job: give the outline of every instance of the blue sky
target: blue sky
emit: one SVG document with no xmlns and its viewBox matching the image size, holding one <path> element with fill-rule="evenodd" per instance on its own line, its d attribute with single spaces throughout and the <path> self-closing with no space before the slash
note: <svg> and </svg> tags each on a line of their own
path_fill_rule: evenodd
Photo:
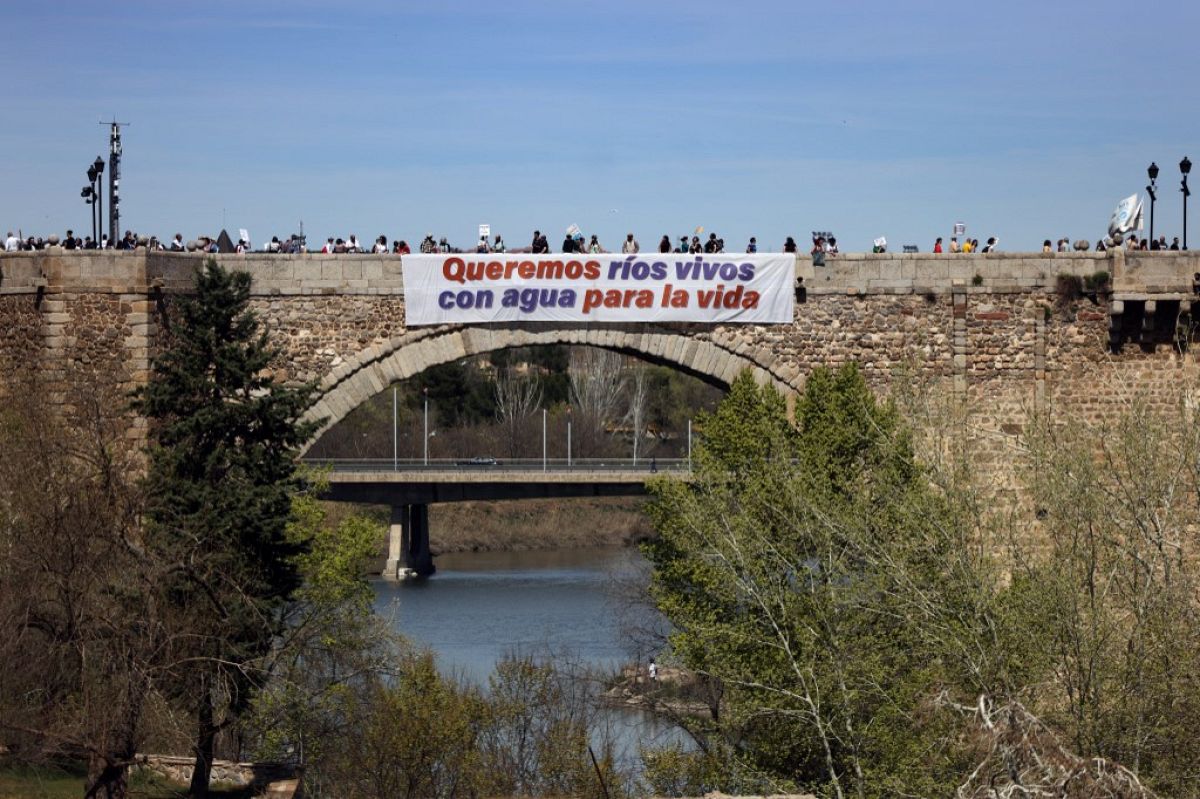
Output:
<svg viewBox="0 0 1200 799">
<path fill-rule="evenodd" d="M 961 219 L 973 237 L 999 236 L 1002 250 L 1036 249 L 1044 238 L 1097 238 L 1119 199 L 1143 188 L 1151 159 L 1162 167 L 1155 233 L 1180 234 L 1179 160 L 1200 159 L 1200 2 L 1145 2 L 865 2 L 366 2 L 70 2 L 2 0 L 4 122 L 0 126 L 0 226 L 42 235 L 91 229 L 79 192 L 87 165 L 108 146 L 101 118 L 125 120 L 121 227 L 166 237 L 248 228 L 257 242 L 304 228 L 312 244 L 330 235 L 419 239 L 427 231 L 469 247 L 481 222 L 517 246 L 539 227 L 556 243 L 572 222 L 613 249 L 630 230 L 648 247 L 702 225 L 738 250 L 755 234 L 762 249 L 777 249 L 788 234 L 804 242 L 811 230 L 834 230 L 844 249 L 865 249 L 876 235 L 927 249 Z"/>
</svg>

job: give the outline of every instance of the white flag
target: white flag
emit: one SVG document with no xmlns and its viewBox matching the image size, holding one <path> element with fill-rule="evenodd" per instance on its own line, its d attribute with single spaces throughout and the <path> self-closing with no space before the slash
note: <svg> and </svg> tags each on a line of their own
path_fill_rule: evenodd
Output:
<svg viewBox="0 0 1200 799">
<path fill-rule="evenodd" d="M 1109 237 L 1123 236 L 1130 231 L 1141 228 L 1141 220 L 1143 205 L 1139 195 L 1135 194 L 1122 200 L 1112 214 L 1108 229 Z"/>
</svg>

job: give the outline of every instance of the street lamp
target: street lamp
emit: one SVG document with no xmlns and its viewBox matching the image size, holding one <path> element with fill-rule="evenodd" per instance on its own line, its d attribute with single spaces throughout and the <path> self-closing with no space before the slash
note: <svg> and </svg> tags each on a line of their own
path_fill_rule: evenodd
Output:
<svg viewBox="0 0 1200 799">
<path fill-rule="evenodd" d="M 428 467 L 429 434 L 428 421 L 428 410 L 429 406 L 428 395 L 428 388 L 424 386 L 422 390 L 424 401 L 424 444 L 423 465 Z"/>
<path fill-rule="evenodd" d="M 93 184 L 82 188 L 80 195 L 89 206 L 94 206 L 95 199 L 95 189 Z M 96 216 L 94 207 L 90 208 L 90 214 L 92 222 L 92 228 L 93 240 L 94 242 L 97 230 Z M 89 177 L 94 177 L 89 166 Z"/>
<path fill-rule="evenodd" d="M 1187 180 L 1191 167 L 1191 161 L 1185 156 L 1179 165 L 1180 171 L 1182 175 L 1181 186 L 1181 191 L 1183 194 L 1183 249 L 1187 250 L 1187 199 L 1190 195 L 1190 191 L 1188 187 Z"/>
<path fill-rule="evenodd" d="M 89 185 L 81 190 L 81 195 L 87 204 L 92 205 L 92 239 L 99 247 L 98 229 L 102 224 L 102 219 L 100 215 L 100 203 L 101 199 L 100 182 L 104 167 L 104 163 L 98 156 L 96 161 L 88 167 L 86 174 L 89 180 Z"/>
<path fill-rule="evenodd" d="M 89 171 L 89 176 L 94 169 L 95 177 L 93 192 L 96 218 L 97 222 L 93 237 L 96 247 L 100 248 L 100 240 L 98 232 L 103 230 L 102 203 L 102 177 L 105 167 L 105 163 L 98 155 Z"/>
<path fill-rule="evenodd" d="M 1152 250 L 1155 247 L 1154 228 L 1154 211 L 1156 199 L 1156 179 L 1160 170 L 1153 161 L 1146 171 L 1150 180 L 1150 185 L 1146 187 L 1148 193 L 1151 200 L 1150 225 L 1150 246 Z"/>
<path fill-rule="evenodd" d="M 567 449 L 567 468 L 570 472 L 572 464 L 572 448 L 571 444 L 572 434 L 572 411 L 569 405 L 567 407 L 567 424 L 566 431 L 567 435 L 566 439 Z"/>
</svg>

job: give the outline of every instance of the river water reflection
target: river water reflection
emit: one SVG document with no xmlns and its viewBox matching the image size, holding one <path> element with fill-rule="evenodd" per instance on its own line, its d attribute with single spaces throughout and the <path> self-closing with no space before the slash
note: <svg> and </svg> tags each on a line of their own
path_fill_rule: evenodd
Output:
<svg viewBox="0 0 1200 799">
<path fill-rule="evenodd" d="M 498 660 L 510 653 L 557 653 L 570 655 L 591 666 L 611 671 L 633 658 L 625 649 L 612 598 L 613 581 L 635 569 L 642 556 L 631 549 L 571 550 L 448 554 L 437 557 L 437 574 L 426 580 L 399 583 L 375 579 L 376 612 L 393 619 L 397 630 L 415 642 L 429 646 L 437 656 L 442 671 L 458 673 L 482 685 Z"/>
<path fill-rule="evenodd" d="M 437 574 L 424 581 L 393 582 L 375 578 L 376 611 L 393 621 L 395 628 L 411 640 L 432 648 L 444 673 L 455 673 L 484 686 L 496 663 L 509 653 L 571 657 L 584 664 L 610 673 L 635 659 L 624 639 L 614 597 L 616 582 L 636 570 L 642 561 L 640 553 L 629 549 L 573 550 L 448 554 L 437 557 Z M 686 744 L 678 732 L 639 710 L 623 709 L 605 713 L 602 718 L 615 741 L 618 760 L 636 771 L 638 745 Z"/>
</svg>

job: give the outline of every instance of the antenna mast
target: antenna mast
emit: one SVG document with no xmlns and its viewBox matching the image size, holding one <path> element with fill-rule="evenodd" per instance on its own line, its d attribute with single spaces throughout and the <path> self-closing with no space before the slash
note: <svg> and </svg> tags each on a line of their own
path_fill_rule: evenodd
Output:
<svg viewBox="0 0 1200 799">
<path fill-rule="evenodd" d="M 122 152 L 121 135 L 120 128 L 129 124 L 116 121 L 115 116 L 112 121 L 107 123 L 102 121 L 99 123 L 110 125 L 109 195 L 109 246 L 115 248 L 119 239 L 119 202 L 120 160 Z"/>
</svg>

